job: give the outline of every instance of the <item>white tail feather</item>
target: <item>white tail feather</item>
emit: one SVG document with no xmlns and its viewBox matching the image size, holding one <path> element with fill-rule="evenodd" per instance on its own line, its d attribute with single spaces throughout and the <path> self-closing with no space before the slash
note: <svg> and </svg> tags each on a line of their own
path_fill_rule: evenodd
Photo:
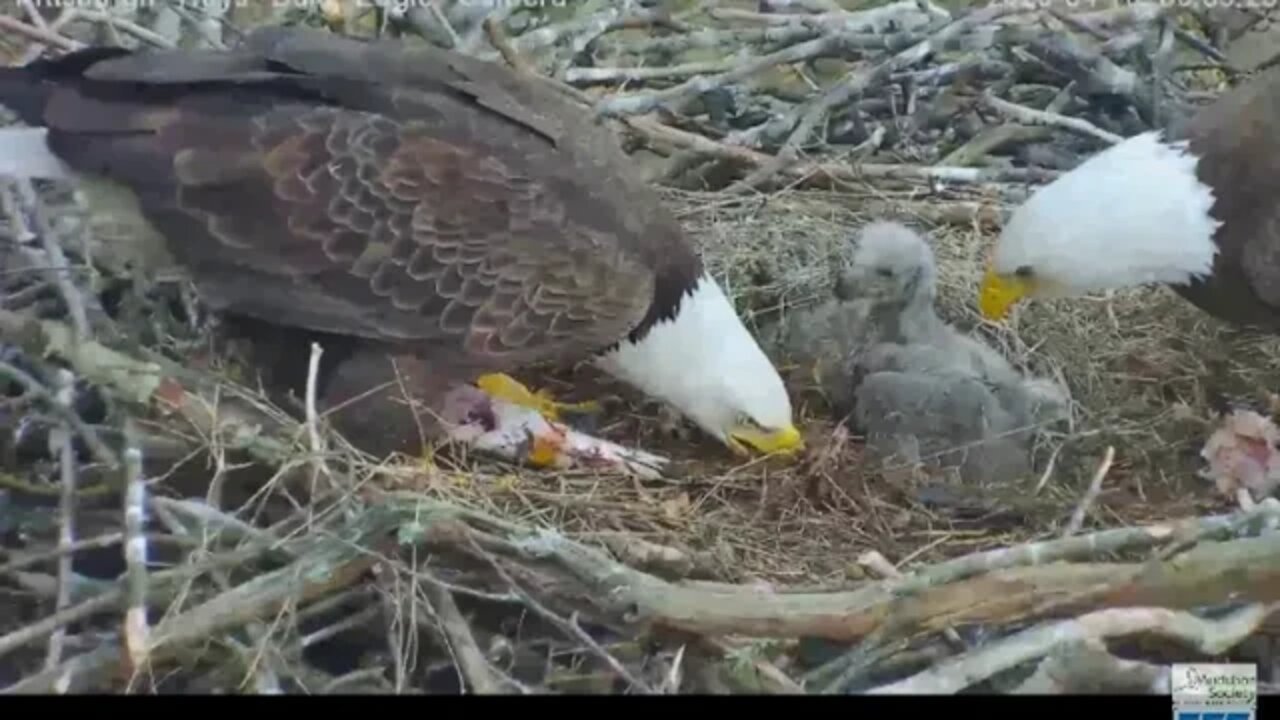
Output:
<svg viewBox="0 0 1280 720">
<path fill-rule="evenodd" d="M 70 170 L 46 145 L 46 129 L 26 127 L 0 128 L 0 177 L 28 179 L 65 179 L 71 176 Z"/>
</svg>

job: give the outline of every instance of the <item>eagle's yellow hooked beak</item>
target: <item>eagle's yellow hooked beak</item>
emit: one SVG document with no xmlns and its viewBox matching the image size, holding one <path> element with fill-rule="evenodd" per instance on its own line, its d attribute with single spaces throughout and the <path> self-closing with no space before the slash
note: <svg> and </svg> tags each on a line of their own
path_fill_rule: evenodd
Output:
<svg viewBox="0 0 1280 720">
<path fill-rule="evenodd" d="M 1016 275 L 999 274 L 988 268 L 984 276 L 979 293 L 979 308 L 983 318 L 992 321 L 1001 321 L 1005 319 L 1014 305 L 1022 299 L 1030 295 L 1034 290 L 1032 281 Z"/>
<path fill-rule="evenodd" d="M 803 438 L 799 431 L 792 423 L 780 429 L 768 432 L 755 427 L 741 426 L 734 428 L 730 433 L 730 445 L 734 450 L 745 454 L 748 446 L 763 454 L 791 454 L 804 448 Z"/>
</svg>

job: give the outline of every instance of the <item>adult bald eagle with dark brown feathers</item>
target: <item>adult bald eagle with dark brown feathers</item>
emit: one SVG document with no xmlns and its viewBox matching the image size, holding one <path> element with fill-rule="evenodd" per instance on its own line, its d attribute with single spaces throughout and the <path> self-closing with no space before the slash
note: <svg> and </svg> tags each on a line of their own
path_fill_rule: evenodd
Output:
<svg viewBox="0 0 1280 720">
<path fill-rule="evenodd" d="M 416 364 L 412 390 L 423 399 L 438 399 L 448 386 L 503 378 L 525 366 L 593 361 L 598 367 L 674 407 L 712 436 L 736 450 L 785 451 L 801 445 L 788 395 L 777 373 L 658 196 L 637 177 L 611 132 L 549 85 L 523 78 L 502 66 L 431 47 L 347 38 L 321 31 L 272 27 L 252 32 L 241 46 L 230 51 L 91 48 L 0 72 L 0 101 L 33 128 L 9 129 L 0 140 L 0 174 L 74 177 L 90 187 L 123 189 L 213 310 L 360 341 L 356 359 L 393 357 Z"/>
</svg>

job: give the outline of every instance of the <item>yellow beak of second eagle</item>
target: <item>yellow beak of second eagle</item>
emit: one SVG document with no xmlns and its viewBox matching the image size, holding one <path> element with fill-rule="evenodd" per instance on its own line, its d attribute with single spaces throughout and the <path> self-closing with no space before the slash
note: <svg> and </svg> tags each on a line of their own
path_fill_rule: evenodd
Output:
<svg viewBox="0 0 1280 720">
<path fill-rule="evenodd" d="M 984 319 L 991 321 L 1000 321 L 1006 318 L 1012 308 L 1017 302 L 1031 294 L 1033 289 L 1031 282 L 1016 275 L 998 274 L 989 268 L 984 275 L 979 293 L 979 309 Z"/>
</svg>

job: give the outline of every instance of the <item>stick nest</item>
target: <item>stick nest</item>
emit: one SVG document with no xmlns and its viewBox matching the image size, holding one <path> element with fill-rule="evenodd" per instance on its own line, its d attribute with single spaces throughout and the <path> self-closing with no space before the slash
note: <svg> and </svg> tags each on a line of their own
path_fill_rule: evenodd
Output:
<svg viewBox="0 0 1280 720">
<path fill-rule="evenodd" d="M 994 342 L 1018 365 L 1063 379 L 1075 400 L 1071 431 L 1045 439 L 1039 475 L 1009 486 L 953 487 L 913 468 L 864 468 L 859 446 L 806 387 L 793 387 L 809 444 L 800 460 L 736 462 L 624 390 L 602 435 L 676 457 L 678 471 L 666 480 L 542 473 L 448 451 L 426 461 L 363 456 L 297 406 L 270 399 L 211 333 L 211 321 L 180 284 L 141 289 L 112 257 L 130 238 L 79 211 L 71 189 L 18 184 L 6 190 L 5 301 L 0 309 L 0 372 L 9 382 L 0 420 L 0 686 L 11 692 L 963 692 L 1168 692 L 1167 661 L 1229 657 L 1270 663 L 1263 642 L 1279 575 L 1275 501 L 1236 512 L 1199 475 L 1199 448 L 1220 411 L 1232 403 L 1265 405 L 1279 377 L 1277 342 L 1225 329 L 1162 288 L 1024 307 L 1005 328 L 980 325 L 971 300 L 999 219 L 1032 188 L 1119 138 L 1154 126 L 1244 75 L 1219 44 L 1255 27 L 1231 12 L 1179 16 L 1155 6 L 946 9 L 912 2 L 860 7 L 832 2 L 583 3 L 476 15 L 474 2 L 385 12 L 336 1 L 275 14 L 252 5 L 205 17 L 185 3 L 110 14 L 79 8 L 53 16 L 22 0 L 0 17 L 4 48 L 13 63 L 91 43 L 224 46 L 238 28 L 261 22 L 301 22 L 443 44 L 544 76 L 615 127 L 640 169 L 659 185 L 750 323 L 766 322 L 827 295 L 831 262 L 862 222 L 893 216 L 929 233 L 938 257 L 943 317 Z M 596 394 L 608 383 L 579 374 L 539 379 L 559 394 Z"/>
</svg>

